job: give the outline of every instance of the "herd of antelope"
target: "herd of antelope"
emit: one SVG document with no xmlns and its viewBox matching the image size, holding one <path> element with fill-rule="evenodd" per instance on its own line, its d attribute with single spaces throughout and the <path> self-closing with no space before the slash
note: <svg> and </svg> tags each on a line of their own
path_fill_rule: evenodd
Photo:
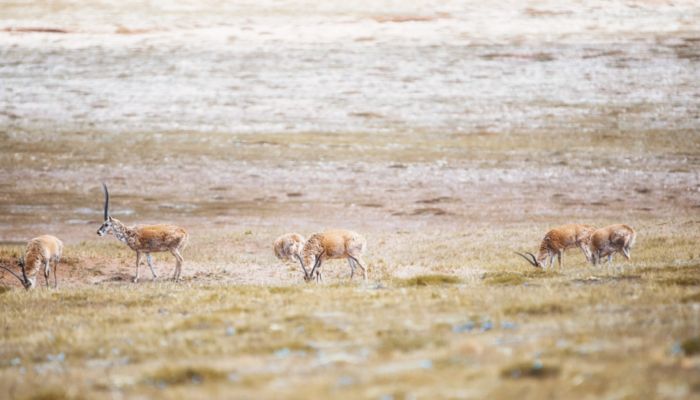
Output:
<svg viewBox="0 0 700 400">
<path fill-rule="evenodd" d="M 544 269 L 552 266 L 557 257 L 559 269 L 563 268 L 563 254 L 565 250 L 576 247 L 580 248 L 587 260 L 595 266 L 606 256 L 610 265 L 614 253 L 621 253 L 628 261 L 637 236 L 635 230 L 628 225 L 618 224 L 596 229 L 592 225 L 570 224 L 552 229 L 546 233 L 541 242 L 537 256 L 529 252 L 517 254 L 526 259 L 532 266 Z M 284 234 L 275 240 L 273 246 L 275 256 L 284 261 L 299 262 L 304 275 L 304 281 L 322 282 L 321 264 L 327 259 L 348 259 L 351 281 L 357 267 L 362 271 L 363 280 L 367 281 L 367 269 L 362 258 L 367 246 L 365 238 L 356 232 L 338 229 L 313 234 L 307 239 L 297 233 Z M 158 278 L 152 264 L 151 253 L 168 251 L 177 259 L 173 280 L 179 282 L 184 259 L 181 253 L 187 244 L 189 236 L 186 230 L 177 226 L 166 224 L 127 226 L 109 214 L 109 192 L 104 182 L 104 221 L 97 232 L 100 237 L 110 233 L 136 253 L 136 272 L 132 282 L 138 282 L 141 258 L 144 254 L 154 281 Z M 19 280 L 26 290 L 36 287 L 37 274 L 42 266 L 47 288 L 53 263 L 54 288 L 58 288 L 57 269 L 63 252 L 63 243 L 55 236 L 43 235 L 29 240 L 24 255 L 17 260 L 21 275 L 17 274 L 5 265 L 0 266 Z"/>
</svg>

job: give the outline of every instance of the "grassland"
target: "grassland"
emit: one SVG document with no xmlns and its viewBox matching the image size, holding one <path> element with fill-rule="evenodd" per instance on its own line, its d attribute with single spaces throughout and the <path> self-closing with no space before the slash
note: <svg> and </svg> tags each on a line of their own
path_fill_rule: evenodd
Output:
<svg viewBox="0 0 700 400">
<path fill-rule="evenodd" d="M 0 4 L 0 263 L 12 266 L 29 238 L 48 232 L 67 243 L 59 272 L 60 289 L 24 291 L 10 275 L 0 270 L 0 399 L 236 398 L 465 399 L 499 398 L 672 399 L 700 398 L 700 174 L 700 19 L 694 2 L 598 1 L 478 2 L 474 1 L 353 3 L 328 1 L 320 8 L 292 1 L 230 4 L 203 1 L 85 4 L 60 1 Z M 577 249 L 566 252 L 563 270 L 534 270 L 512 251 L 534 251 L 548 228 L 571 221 L 601 226 L 626 222 L 639 232 L 631 262 L 617 256 L 612 266 L 591 267 Z M 275 260 L 271 247 L 276 236 L 293 230 L 306 235 L 336 226 L 356 230 L 368 238 L 369 282 L 348 281 L 349 269 L 342 260 L 324 263 L 325 285 L 304 284 L 298 267 Z M 135 254 L 114 239 L 95 236 L 102 217 L 101 180 L 109 183 L 113 215 L 127 224 L 169 222 L 186 227 L 190 234 L 181 283 L 169 282 L 175 261 L 167 253 L 153 256 L 161 281 L 152 282 L 144 265 L 141 282 L 133 284 Z"/>
<path fill-rule="evenodd" d="M 27 292 L 17 287 L 3 290 L 0 386 L 13 398 L 211 397 L 258 398 L 291 397 L 392 398 L 573 397 L 693 397 L 699 395 L 697 344 L 700 321 L 700 254 L 687 236 L 697 228 L 674 228 L 660 236 L 647 232 L 639 241 L 631 262 L 616 261 L 612 267 L 593 268 L 584 263 L 582 255 L 570 252 L 564 271 L 537 271 L 487 243 L 507 232 L 493 231 L 476 241 L 467 233 L 446 239 L 424 237 L 422 245 L 439 250 L 414 258 L 403 233 L 372 235 L 373 242 L 385 243 L 368 258 L 371 274 L 370 283 L 347 282 L 348 268 L 342 261 L 327 264 L 327 285 L 304 285 L 296 267 L 283 267 L 268 254 L 260 254 L 247 273 L 260 276 L 284 272 L 277 283 L 239 284 L 246 272 L 236 270 L 255 260 L 236 257 L 236 238 L 257 244 L 272 234 L 264 231 L 198 239 L 192 246 L 186 271 L 203 270 L 181 283 L 155 282 L 129 283 L 134 255 L 121 247 L 93 241 L 68 246 L 63 287 L 57 291 L 41 289 Z M 85 267 L 93 264 L 92 271 L 110 271 L 99 260 L 118 264 L 119 272 L 98 272 L 96 284 L 86 285 L 93 276 Z M 172 272 L 172 259 L 162 256 L 155 261 L 161 271 Z M 234 243 L 210 260 L 203 256 L 224 243 Z M 5 246 L 1 255 L 7 259 L 20 248 Z"/>
</svg>

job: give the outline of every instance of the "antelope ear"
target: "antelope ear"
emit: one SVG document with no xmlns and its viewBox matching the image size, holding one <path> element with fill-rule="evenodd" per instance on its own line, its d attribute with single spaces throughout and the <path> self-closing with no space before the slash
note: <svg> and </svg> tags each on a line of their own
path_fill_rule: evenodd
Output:
<svg viewBox="0 0 700 400">
<path fill-rule="evenodd" d="M 112 215 L 109 215 L 107 220 L 111 222 L 113 219 L 111 216 Z"/>
</svg>

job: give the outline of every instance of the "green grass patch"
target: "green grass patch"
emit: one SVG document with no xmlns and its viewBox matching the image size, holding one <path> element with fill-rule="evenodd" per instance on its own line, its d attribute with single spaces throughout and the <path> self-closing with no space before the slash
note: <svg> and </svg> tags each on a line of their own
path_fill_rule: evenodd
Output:
<svg viewBox="0 0 700 400">
<path fill-rule="evenodd" d="M 553 378 L 559 375 L 561 369 L 557 366 L 551 365 L 545 365 L 538 360 L 531 362 L 523 362 L 517 363 L 502 369 L 501 372 L 501 377 L 505 379 L 534 378 L 538 379 Z"/>
<path fill-rule="evenodd" d="M 285 294 L 294 293 L 299 291 L 299 287 L 289 286 L 278 286 L 276 287 L 269 287 L 268 290 L 270 294 Z"/>
<path fill-rule="evenodd" d="M 696 336 L 685 340 L 681 343 L 681 347 L 685 355 L 692 356 L 700 354 L 700 336 Z"/>
<path fill-rule="evenodd" d="M 699 292 L 683 297 L 681 300 L 681 302 L 686 303 L 700 303 L 700 292 Z"/>
<path fill-rule="evenodd" d="M 22 399 L 31 400 L 71 400 L 82 399 L 82 397 L 73 396 L 68 394 L 66 391 L 61 388 L 57 387 L 47 387 L 49 388 L 44 388 Z"/>
<path fill-rule="evenodd" d="M 176 366 L 168 366 L 155 371 L 145 382 L 157 385 L 175 385 L 198 384 L 205 382 L 217 381 L 225 379 L 227 375 L 220 371 L 208 367 L 198 366 L 188 366 L 184 367 Z"/>
<path fill-rule="evenodd" d="M 700 265 L 695 264 L 697 265 L 679 266 L 651 267 L 645 267 L 634 270 L 639 273 L 645 273 L 666 274 L 689 273 L 700 273 Z"/>
<path fill-rule="evenodd" d="M 544 278 L 542 279 L 558 277 L 563 276 L 559 272 L 555 272 L 553 268 L 548 270 L 542 269 L 531 269 L 526 271 L 522 273 L 522 276 L 529 278 Z"/>
<path fill-rule="evenodd" d="M 434 345 L 439 344 L 440 339 L 428 332 L 424 333 L 406 329 L 390 329 L 388 330 L 381 330 L 376 333 L 379 340 L 378 351 L 382 353 L 405 352 L 415 351 L 427 347 Z"/>
<path fill-rule="evenodd" d="M 527 281 L 527 280 L 522 274 L 513 272 L 495 272 L 485 274 L 484 279 L 484 283 L 491 285 L 520 285 Z"/>
<path fill-rule="evenodd" d="M 457 284 L 461 282 L 461 281 L 458 277 L 450 275 L 434 274 L 428 275 L 420 275 L 410 278 L 399 281 L 401 286 L 409 287 L 418 286 L 431 286 L 444 285 Z"/>
<path fill-rule="evenodd" d="M 517 314 L 540 315 L 545 315 L 562 314 L 570 311 L 570 308 L 560 304 L 561 303 L 540 303 L 538 304 L 518 305 L 505 308 L 503 313 L 513 315 Z"/>
<path fill-rule="evenodd" d="M 663 279 L 658 280 L 657 282 L 664 285 L 688 286 L 700 286 L 700 277 L 690 276 L 678 276 L 680 277 L 675 277 Z"/>
</svg>

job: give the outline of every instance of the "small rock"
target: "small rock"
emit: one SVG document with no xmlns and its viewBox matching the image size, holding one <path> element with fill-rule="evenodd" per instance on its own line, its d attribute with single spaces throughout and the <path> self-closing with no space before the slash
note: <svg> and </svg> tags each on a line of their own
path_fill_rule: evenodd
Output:
<svg viewBox="0 0 700 400">
<path fill-rule="evenodd" d="M 516 324 L 511 322 L 506 321 L 502 321 L 504 322 L 501 322 L 501 328 L 507 330 L 515 329 L 517 326 Z"/>
<path fill-rule="evenodd" d="M 350 376 L 342 376 L 338 379 L 337 384 L 339 386 L 349 386 L 354 384 L 355 382 L 354 378 Z"/>
<path fill-rule="evenodd" d="M 285 358 L 291 355 L 291 351 L 290 349 L 285 347 L 274 352 L 274 355 L 279 358 Z"/>
<path fill-rule="evenodd" d="M 671 354 L 675 356 L 682 356 L 684 352 L 683 350 L 680 342 L 676 341 L 672 346 L 671 350 Z"/>
<path fill-rule="evenodd" d="M 458 325 L 454 325 L 452 328 L 452 332 L 455 333 L 461 333 L 468 332 L 472 331 L 475 327 L 474 323 L 470 321 L 464 324 Z"/>
<path fill-rule="evenodd" d="M 65 355 L 64 353 L 60 353 L 56 355 L 48 354 L 47 356 L 47 360 L 51 362 L 61 362 L 65 361 Z"/>
</svg>

